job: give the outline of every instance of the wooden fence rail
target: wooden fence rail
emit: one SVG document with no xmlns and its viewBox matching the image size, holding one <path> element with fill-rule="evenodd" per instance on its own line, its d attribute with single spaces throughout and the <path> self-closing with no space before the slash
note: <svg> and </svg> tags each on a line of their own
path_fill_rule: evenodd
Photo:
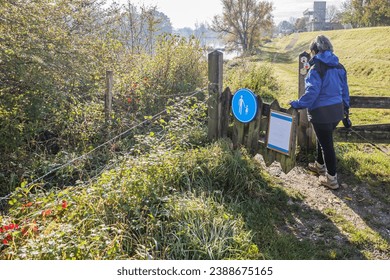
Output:
<svg viewBox="0 0 390 280">
<path fill-rule="evenodd" d="M 390 123 L 384 124 L 353 125 L 352 129 L 347 129 L 343 127 L 338 127 L 336 130 L 336 135 L 340 138 L 344 140 L 363 143 L 370 141 L 377 143 L 383 143 L 390 144 Z M 351 108 L 359 108 L 382 109 L 390 109 L 390 97 L 363 96 L 350 96 L 350 102 Z M 353 114 L 352 119 L 353 121 Z"/>
<path fill-rule="evenodd" d="M 367 108 L 386 109 L 390 109 L 390 97 L 386 97 L 368 96 L 350 96 L 350 101 L 351 107 L 356 108 Z"/>
</svg>

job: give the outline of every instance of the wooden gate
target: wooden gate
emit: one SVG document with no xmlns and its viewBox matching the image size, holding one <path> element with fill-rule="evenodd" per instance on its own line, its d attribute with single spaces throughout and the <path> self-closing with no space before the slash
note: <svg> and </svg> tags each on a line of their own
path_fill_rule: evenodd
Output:
<svg viewBox="0 0 390 280">
<path fill-rule="evenodd" d="M 254 155 L 258 153 L 262 155 L 267 166 L 271 165 L 275 161 L 280 162 L 282 168 L 285 173 L 289 172 L 295 165 L 296 157 L 296 145 L 298 118 L 298 111 L 292 108 L 289 109 L 281 108 L 277 100 L 275 100 L 271 103 L 264 102 L 258 94 L 256 95 L 258 108 L 254 120 L 248 123 L 243 123 L 234 118 L 231 113 L 232 94 L 229 88 L 223 90 L 223 54 L 218 51 L 211 52 L 208 57 L 209 65 L 209 80 L 208 129 L 208 136 L 210 140 L 214 140 L 227 137 L 232 139 L 234 148 L 238 148 L 244 146 L 250 154 Z M 288 155 L 267 148 L 267 141 L 269 134 L 269 126 L 271 110 L 286 113 L 292 116 L 291 140 Z"/>
</svg>

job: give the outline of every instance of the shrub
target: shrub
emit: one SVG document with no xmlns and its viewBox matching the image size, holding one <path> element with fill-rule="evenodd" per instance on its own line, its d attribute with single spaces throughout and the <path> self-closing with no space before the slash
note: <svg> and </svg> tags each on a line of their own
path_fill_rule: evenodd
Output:
<svg viewBox="0 0 390 280">
<path fill-rule="evenodd" d="M 248 63 L 244 63 L 243 65 L 237 66 L 232 68 L 227 71 L 226 76 L 224 83 L 227 87 L 228 85 L 233 92 L 241 88 L 247 88 L 251 90 L 256 94 L 260 96 L 263 100 L 270 101 L 277 98 L 280 87 L 273 73 L 273 69 L 270 64 Z"/>
<path fill-rule="evenodd" d="M 0 156 L 2 160 L 0 164 L 0 196 L 8 194 L 22 181 L 39 177 L 51 167 L 63 163 L 68 157 L 60 158 L 65 155 L 77 156 L 87 152 L 104 142 L 109 136 L 119 134 L 129 127 L 144 120 L 144 116 L 153 115 L 163 110 L 170 98 L 203 86 L 205 74 L 205 63 L 199 43 L 194 39 L 186 40 L 176 36 L 167 35 L 157 40 L 154 56 L 143 53 L 133 53 L 117 38 L 115 20 L 115 10 L 105 10 L 95 1 L 61 1 L 54 3 L 40 1 L 17 1 L 17 4 L 7 3 L 0 7 L 1 19 L 0 37 L 5 38 L 1 43 L 0 54 L 1 67 L 0 72 L 1 83 L 0 88 Z M 112 124 L 109 128 L 105 126 L 104 109 L 105 74 L 106 70 L 114 70 L 114 94 Z M 81 167 L 77 172 L 81 181 L 89 179 L 88 171 L 98 168 L 111 157 L 109 149 L 100 155 L 101 160 L 91 160 L 87 168 Z M 74 184 L 76 175 L 70 171 L 70 178 L 54 181 L 52 185 Z M 40 140 L 42 132 L 54 135 L 49 139 Z M 69 20 L 76 17 L 77 21 Z"/>
</svg>

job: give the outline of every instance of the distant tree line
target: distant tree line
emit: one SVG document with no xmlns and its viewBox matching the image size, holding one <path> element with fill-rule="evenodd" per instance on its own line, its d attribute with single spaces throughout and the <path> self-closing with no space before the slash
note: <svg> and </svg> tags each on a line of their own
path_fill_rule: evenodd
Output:
<svg viewBox="0 0 390 280">
<path fill-rule="evenodd" d="M 389 26 L 390 24 L 390 0 L 349 0 L 344 2 L 341 14 L 341 18 L 343 23 L 348 23 L 355 27 Z"/>
<path fill-rule="evenodd" d="M 327 6 L 326 17 L 327 22 L 331 23 L 350 24 L 353 28 L 381 26 L 390 26 L 390 0 L 348 0 L 342 3 L 341 9 L 339 9 L 333 5 Z M 305 17 L 299 18 L 290 18 L 290 20 L 285 20 L 279 23 L 277 27 L 277 33 L 291 33 L 297 31 L 305 30 L 307 23 Z"/>
</svg>

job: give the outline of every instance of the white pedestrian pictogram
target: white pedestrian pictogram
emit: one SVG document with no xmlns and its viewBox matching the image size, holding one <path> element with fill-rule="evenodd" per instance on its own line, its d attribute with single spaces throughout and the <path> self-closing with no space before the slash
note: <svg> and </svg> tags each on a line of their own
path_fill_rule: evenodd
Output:
<svg viewBox="0 0 390 280">
<path fill-rule="evenodd" d="M 239 114 L 242 115 L 243 106 L 244 107 L 246 107 L 246 113 L 248 109 L 248 106 L 245 106 L 245 101 L 244 103 L 243 95 L 241 95 L 238 104 L 239 102 Z"/>
</svg>

